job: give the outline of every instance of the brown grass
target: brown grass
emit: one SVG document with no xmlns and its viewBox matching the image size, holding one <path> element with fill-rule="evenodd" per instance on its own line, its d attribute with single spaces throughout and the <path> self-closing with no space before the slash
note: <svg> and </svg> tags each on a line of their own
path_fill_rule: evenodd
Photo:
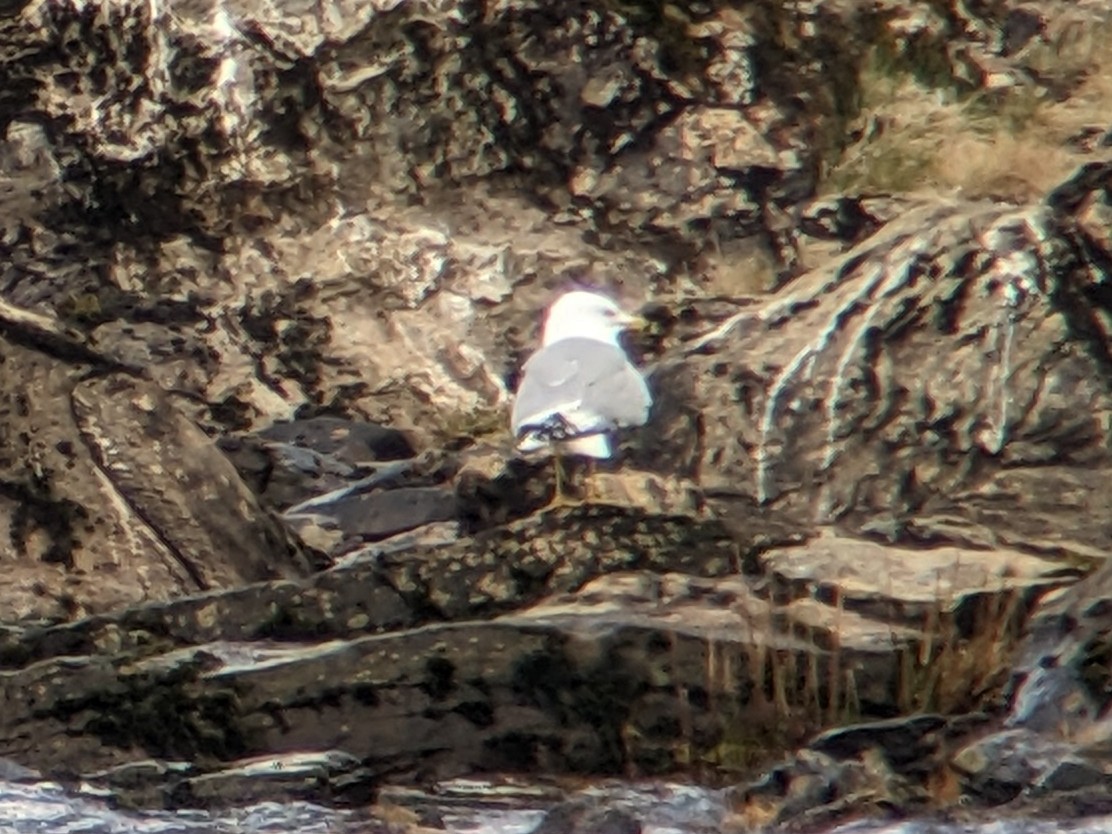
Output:
<svg viewBox="0 0 1112 834">
<path fill-rule="evenodd" d="M 825 173 L 821 187 L 826 192 L 887 193 L 927 191 L 954 194 L 972 199 L 991 198 L 1021 202 L 1039 198 L 1091 155 L 1077 139 L 1088 130 L 1107 130 L 1112 106 L 1112 19 L 1103 24 L 1075 20 L 1053 24 L 1042 40 L 1032 43 L 1015 61 L 1037 73 L 1040 83 L 958 99 L 951 91 L 925 89 L 908 74 L 895 73 L 875 59 L 867 63 L 860 75 L 861 114 L 854 126 L 857 137 Z"/>
<path fill-rule="evenodd" d="M 1023 591 L 1010 591 L 1002 588 L 979 597 L 970 597 L 965 604 L 971 607 L 973 626 L 968 635 L 962 635 L 948 606 L 941 606 L 930 614 L 924 626 L 925 638 L 916 655 L 907 652 L 902 664 L 901 706 L 905 712 L 939 712 L 945 714 L 968 712 L 982 707 L 998 693 L 1007 681 L 1018 646 L 1027 611 L 1027 602 Z"/>
<path fill-rule="evenodd" d="M 1076 157 L 1061 147 L 1031 137 L 998 132 L 984 137 L 966 134 L 957 136 L 944 153 L 940 153 L 934 163 L 934 171 L 939 184 L 963 196 L 974 198 L 985 197 L 1019 203 L 1038 198 L 1064 179 L 1077 164 Z"/>
<path fill-rule="evenodd" d="M 813 632 L 797 624 L 785 632 L 787 624 L 777 612 L 778 601 L 770 598 L 767 613 L 742 612 L 750 621 L 748 629 L 752 635 L 780 634 L 816 644 L 814 650 L 775 648 L 756 638 L 744 655 L 734 658 L 728 646 L 709 646 L 706 690 L 716 694 L 707 708 L 724 724 L 724 735 L 714 750 L 696 752 L 693 738 L 680 760 L 694 766 L 710 766 L 716 773 L 752 774 L 822 729 L 853 724 L 862 718 L 862 705 L 855 678 L 855 661 L 844 653 L 838 636 L 844 603 L 839 594 L 827 602 L 836 610 L 832 632 Z M 960 600 L 950 596 L 940 575 L 936 602 L 924 613 L 919 637 L 911 642 L 893 636 L 893 650 L 898 654 L 894 698 L 903 715 L 938 712 L 953 715 L 993 706 L 1010 675 L 1031 599 L 1031 591 L 988 585 L 978 593 L 963 593 Z"/>
</svg>

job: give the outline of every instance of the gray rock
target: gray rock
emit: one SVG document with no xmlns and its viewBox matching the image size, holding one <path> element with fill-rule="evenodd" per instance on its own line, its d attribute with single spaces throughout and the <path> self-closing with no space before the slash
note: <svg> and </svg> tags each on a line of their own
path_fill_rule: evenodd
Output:
<svg viewBox="0 0 1112 834">
<path fill-rule="evenodd" d="M 530 834 L 611 834 L 640 834 L 642 826 L 639 820 L 625 810 L 597 805 L 581 801 L 563 803 L 547 811 L 542 821 L 532 830 Z"/>
<path fill-rule="evenodd" d="M 66 619 L 147 599 L 157 599 L 272 577 L 304 575 L 311 565 L 284 525 L 260 505 L 210 438 L 174 408 L 163 391 L 135 372 L 100 356 L 48 318 L 34 318 L 14 309 L 8 313 L 2 375 L 7 405 L 0 417 L 7 454 L 0 463 L 0 506 L 10 532 L 13 560 L 4 573 L 3 616 L 5 620 Z"/>
<path fill-rule="evenodd" d="M 275 442 L 292 444 L 332 458 L 359 463 L 370 461 L 395 460 L 413 458 L 416 452 L 405 434 L 389 427 L 331 417 L 323 416 L 275 424 L 258 432 L 259 437 Z"/>
<path fill-rule="evenodd" d="M 4 758 L 0 758 L 0 779 L 9 782 L 28 782 L 37 781 L 42 778 L 42 774 L 33 769 L 25 767 L 11 760 Z"/>
<path fill-rule="evenodd" d="M 371 541 L 378 540 L 431 523 L 457 518 L 456 494 L 449 488 L 427 487 L 411 487 L 349 497 L 316 510 L 333 518 L 347 537 Z"/>
<path fill-rule="evenodd" d="M 1062 763 L 1072 755 L 1072 745 L 1049 739 L 1026 730 L 1007 730 L 989 735 L 966 746 L 954 755 L 952 762 L 967 783 L 970 792 L 990 804 L 1001 804 L 1016 798 L 1029 787 L 1042 782 L 1061 767 Z M 1070 779 L 1063 772 L 1062 784 Z"/>
<path fill-rule="evenodd" d="M 317 752 L 301 752 L 233 762 L 215 772 L 187 776 L 170 784 L 164 803 L 178 807 L 223 807 L 269 801 L 286 803 L 300 801 L 319 803 L 366 804 L 373 794 L 373 782 L 355 757 L 338 750 Z"/>
<path fill-rule="evenodd" d="M 906 741 L 911 758 L 939 756 L 928 718 L 879 728 L 873 720 L 905 712 L 979 711 L 1008 677 L 1027 611 L 1042 602 L 1017 669 L 1019 716 L 1043 729 L 1054 692 L 1080 696 L 1064 728 L 1094 733 L 1107 702 L 1107 565 L 1067 590 L 1081 569 L 1106 558 L 1109 517 L 1109 165 L 1093 158 L 1040 202 L 1014 205 L 894 194 L 815 196 L 817 180 L 849 140 L 879 43 L 899 80 L 944 94 L 1029 84 L 1035 99 L 1056 90 L 1026 70 L 1025 45 L 1052 11 L 1010 4 L 862 8 L 859 4 L 669 5 L 660 15 L 626 4 L 321 3 L 298 10 L 259 0 L 28 5 L 0 25 L 3 112 L 21 114 L 0 136 L 0 440 L 0 520 L 13 554 L 0 580 L 0 754 L 49 772 L 126 774 L 150 802 L 171 779 L 188 802 L 313 788 L 332 798 L 340 785 L 504 768 L 584 773 L 758 766 L 832 722 L 864 724 L 820 742 L 857 755 L 841 760 L 807 749 L 770 789 L 750 793 L 782 821 L 822 822 L 853 811 L 913 808 L 930 793 L 922 769 L 885 752 Z M 572 279 L 606 288 L 633 305 L 652 297 L 653 330 L 635 346 L 652 367 L 658 406 L 648 427 L 623 438 L 620 460 L 575 477 L 589 499 L 579 508 L 550 508 L 547 466 L 514 461 L 505 429 L 507 394 L 545 302 Z M 962 783 L 969 795 L 1004 796 L 1048 772 L 1021 756 Z M 363 550 L 323 573 L 247 484 L 312 529 L 330 559 Z M 260 780 L 255 764 L 296 750 L 344 750 L 361 764 L 322 758 Z M 1067 685 L 1039 687 L 1033 668 L 1063 667 Z M 1084 768 L 1054 777 L 1082 791 Z M 211 438 L 237 457 L 238 475 Z"/>
</svg>

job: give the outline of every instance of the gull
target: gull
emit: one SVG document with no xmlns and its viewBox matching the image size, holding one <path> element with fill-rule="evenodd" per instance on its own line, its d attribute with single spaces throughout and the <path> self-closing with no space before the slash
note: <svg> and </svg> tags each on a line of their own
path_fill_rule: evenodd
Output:
<svg viewBox="0 0 1112 834">
<path fill-rule="evenodd" d="M 540 347 L 524 364 L 512 411 L 511 426 L 518 450 L 523 453 L 549 450 L 554 457 L 555 501 L 563 501 L 563 475 L 560 458 L 574 455 L 603 460 L 612 456 L 610 436 L 617 428 L 644 425 L 648 420 L 652 399 L 643 376 L 631 362 L 618 340 L 623 330 L 644 326 L 644 320 L 623 312 L 612 299 L 600 294 L 578 290 L 561 295 L 546 312 Z"/>
</svg>

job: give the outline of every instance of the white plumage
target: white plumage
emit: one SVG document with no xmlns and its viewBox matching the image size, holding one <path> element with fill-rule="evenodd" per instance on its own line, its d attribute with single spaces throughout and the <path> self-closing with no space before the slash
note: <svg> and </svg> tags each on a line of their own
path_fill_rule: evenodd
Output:
<svg viewBox="0 0 1112 834">
<path fill-rule="evenodd" d="M 611 299 L 593 292 L 576 291 L 563 294 L 547 311 L 540 348 L 525 363 L 513 407 L 511 425 L 519 451 L 528 452 L 549 448 L 556 454 L 572 454 L 605 459 L 612 455 L 608 434 L 619 427 L 643 425 L 648 418 L 652 400 L 643 376 L 631 362 L 618 341 L 622 331 L 640 321 L 622 311 Z"/>
</svg>

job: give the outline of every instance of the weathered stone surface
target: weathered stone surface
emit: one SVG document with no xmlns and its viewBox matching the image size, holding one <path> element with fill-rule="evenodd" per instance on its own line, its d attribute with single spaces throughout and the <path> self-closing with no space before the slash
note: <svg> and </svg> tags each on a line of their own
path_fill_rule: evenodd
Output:
<svg viewBox="0 0 1112 834">
<path fill-rule="evenodd" d="M 841 761 L 812 751 L 803 751 L 789 765 L 775 767 L 763 779 L 736 792 L 733 802 L 739 830 L 755 830 L 829 827 L 848 815 L 879 815 L 893 807 L 920 811 L 926 794 L 897 777 L 884 766 L 882 758 L 874 751 L 865 756 Z"/>
<path fill-rule="evenodd" d="M 951 758 L 968 794 L 980 802 L 993 805 L 1009 804 L 1018 809 L 1045 806 L 1056 809 L 1089 809 L 1083 812 L 1094 813 L 1101 807 L 1109 807 L 1109 787 L 1112 783 L 1112 768 L 1106 750 L 1023 729 L 1010 729 L 986 735 L 961 749 Z"/>
<path fill-rule="evenodd" d="M 359 423 L 334 417 L 317 417 L 272 425 L 258 432 L 260 438 L 278 443 L 288 443 L 345 461 L 358 462 L 407 459 L 414 457 L 416 451 L 404 434 L 391 428 L 367 423 Z"/>
<path fill-rule="evenodd" d="M 3 650 L 10 666 L 54 656 L 120 652 L 143 655 L 218 640 L 344 638 L 370 631 L 391 630 L 436 620 L 472 618 L 506 612 L 553 593 L 570 591 L 606 571 L 641 569 L 720 577 L 735 571 L 739 560 L 736 544 L 716 522 L 693 523 L 692 517 L 650 518 L 612 508 L 585 508 L 542 514 L 465 539 L 388 551 L 315 575 L 303 583 L 280 581 L 201 595 L 45 628 L 13 629 L 4 635 Z"/>
<path fill-rule="evenodd" d="M 542 514 L 439 547 L 402 550 L 318 574 L 309 581 L 268 583 L 7 636 L 2 653 L 11 671 L 0 673 L 8 717 L 0 741 L 5 754 L 55 772 L 81 762 L 83 770 L 117 770 L 136 758 L 224 763 L 238 773 L 240 758 L 338 748 L 360 760 L 365 779 L 452 775 L 480 769 L 667 772 L 694 758 L 709 764 L 740 766 L 770 719 L 790 722 L 772 734 L 792 738 L 839 714 L 876 715 L 912 707 L 930 688 L 932 657 L 946 649 L 911 616 L 907 626 L 859 614 L 819 597 L 786 603 L 773 585 L 770 599 L 741 574 L 737 542 L 717 523 L 688 516 L 667 520 L 614 509 L 586 508 Z M 950 571 L 954 601 L 984 593 L 983 576 L 963 570 L 971 555 L 957 553 Z M 911 584 L 909 600 L 888 599 L 890 611 L 918 601 L 919 589 Z M 167 788 L 175 796 L 198 796 L 191 787 Z M 921 689 L 905 680 L 909 670 L 924 677 Z M 149 781 L 133 795 L 152 797 Z M 327 779 L 313 795 L 330 796 Z M 1044 581 L 1036 571 L 1026 581 Z"/>
<path fill-rule="evenodd" d="M 366 804 L 372 797 L 373 782 L 362 769 L 357 759 L 341 751 L 325 751 L 320 753 L 295 753 L 239 761 L 219 772 L 190 775 L 174 784 L 167 796 L 159 797 L 160 802 L 179 807 L 242 805 L 268 801 L 288 802 L 302 800 L 343 804 Z M 118 784 L 123 774 L 118 771 L 102 781 L 109 785 Z M 166 779 L 150 780 L 153 787 L 166 790 Z M 133 788 L 128 794 L 134 796 Z"/>
<path fill-rule="evenodd" d="M 159 599 L 271 577 L 308 573 L 309 564 L 283 526 L 260 505 L 210 439 L 171 405 L 163 391 L 129 369 L 100 356 L 62 332 L 50 321 L 31 320 L 17 311 L 6 318 L 1 345 L 4 404 L 0 416 L 5 454 L 0 462 L 8 563 L 3 573 L 3 620 L 66 619 L 140 601 Z"/>
<path fill-rule="evenodd" d="M 1104 268 L 1072 221 L 1041 206 L 1021 209 L 937 205 L 895 220 L 833 264 L 808 274 L 763 307 L 739 313 L 692 347 L 687 357 L 656 375 L 662 404 L 646 435 L 639 462 L 689 474 L 735 515 L 751 507 L 806 523 L 833 521 L 862 532 L 930 541 L 955 540 L 981 545 L 1014 543 L 1087 557 L 1102 555 L 1110 509 L 1108 492 L 1100 487 L 1107 475 L 1108 337 L 1100 286 Z"/>
<path fill-rule="evenodd" d="M 623 809 L 603 806 L 589 801 L 580 800 L 563 803 L 548 811 L 539 825 L 533 830 L 535 834 L 586 834 L 586 832 L 598 832 L 598 834 L 641 834 L 643 829 L 640 820 L 633 814 Z"/>
<path fill-rule="evenodd" d="M 483 9 L 455 3 L 323 4 L 293 11 L 244 0 L 191 3 L 188 9 L 30 4 L 4 24 L 6 112 L 38 115 L 6 123 L 5 154 L 22 236 L 4 245 L 8 297 L 26 306 L 55 306 L 114 354 L 146 366 L 164 387 L 193 395 L 180 403 L 201 420 L 225 428 L 253 427 L 319 408 L 352 411 L 429 437 L 502 406 L 514 360 L 529 338 L 533 314 L 555 286 L 576 275 L 642 300 L 653 290 L 684 296 L 701 288 L 676 274 L 693 262 L 708 274 L 730 273 L 730 248 L 758 236 L 773 239 L 782 275 L 798 271 L 794 229 L 783 208 L 810 196 L 818 169 L 855 106 L 857 74 L 871 47 L 879 43 L 899 67 L 924 57 L 940 86 L 957 85 L 968 55 L 1001 51 L 987 34 L 1011 18 L 994 8 L 906 16 L 902 9 L 763 3 L 749 15 L 715 3 L 667 14 L 579 2 L 557 8 L 517 0 Z M 54 253 L 67 246 L 83 267 L 60 267 Z M 964 41 L 961 61 L 948 54 L 955 38 Z M 861 232 L 838 229 L 835 236 L 853 241 Z"/>
<path fill-rule="evenodd" d="M 1074 580 L 1080 572 L 1059 562 L 1007 548 L 977 549 L 950 546 L 910 548 L 839 536 L 827 530 L 804 544 L 767 550 L 758 557 L 765 573 L 778 587 L 776 594 L 781 600 L 817 596 L 850 610 L 892 623 L 920 624 L 933 613 L 954 613 L 973 596 L 998 595 L 1003 598 L 1014 589 L 1039 589 Z M 894 599 L 902 602 L 899 610 L 889 607 Z M 884 576 L 883 592 L 878 587 L 877 576 Z"/>
<path fill-rule="evenodd" d="M 1012 724 L 1024 732 L 1099 734 L 1108 701 L 1106 567 L 1071 589 L 1052 590 L 1108 556 L 1110 165 L 1083 128 L 1074 144 L 1087 163 L 1040 201 L 978 201 L 924 194 L 816 194 L 821 174 L 855 138 L 892 125 L 857 121 L 869 68 L 891 65 L 941 99 L 962 91 L 1067 96 L 1078 80 L 1039 71 L 1034 54 L 1056 26 L 1099 22 L 1101 4 L 776 3 L 679 5 L 424 2 L 280 4 L 252 1 L 25 3 L 0 20 L 0 384 L 0 521 L 11 544 L 0 614 L 0 755 L 55 773 L 95 777 L 116 788 L 134 778 L 134 801 L 198 801 L 287 790 L 334 799 L 340 785 L 491 769 L 656 773 L 682 767 L 749 772 L 816 728 L 916 711 L 970 713 L 995 708 L 1028 609 L 1046 595 L 1015 679 Z M 571 281 L 604 287 L 647 311 L 655 329 L 632 347 L 651 368 L 658 401 L 650 426 L 622 437 L 620 462 L 576 477 L 586 505 L 552 510 L 548 464 L 507 460 L 506 401 L 543 304 Z M 914 807 L 934 794 L 917 762 L 899 762 L 894 737 L 939 766 L 947 759 L 931 718 L 824 735 L 772 789 L 771 818 L 818 821 L 863 808 Z M 310 577 L 307 558 L 248 485 L 338 563 Z M 1068 793 L 1086 768 L 1048 781 Z"/>
<path fill-rule="evenodd" d="M 405 489 L 390 490 L 367 500 L 357 500 L 336 508 L 340 523 L 347 528 L 358 526 L 362 537 L 369 540 L 385 538 L 400 532 L 440 521 L 456 519 L 458 515 L 455 494 L 451 489 L 431 487 L 414 487 Z"/>
</svg>

